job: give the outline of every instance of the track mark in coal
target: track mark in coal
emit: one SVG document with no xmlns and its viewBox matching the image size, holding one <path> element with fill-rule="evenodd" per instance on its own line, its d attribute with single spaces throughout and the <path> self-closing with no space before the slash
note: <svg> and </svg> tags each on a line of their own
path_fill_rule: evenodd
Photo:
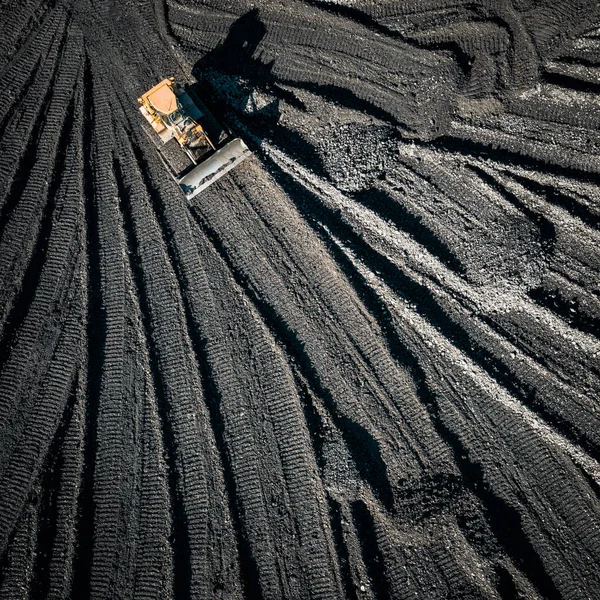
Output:
<svg viewBox="0 0 600 600">
<path fill-rule="evenodd" d="M 442 438 L 447 441 L 455 439 L 456 443 L 451 444 L 455 458 L 462 474 L 460 481 L 455 481 L 452 486 L 465 485 L 480 498 L 485 509 L 486 521 L 506 548 L 517 551 L 514 555 L 519 559 L 521 546 L 512 541 L 515 534 L 504 534 L 502 528 L 503 517 L 495 516 L 495 511 L 501 506 L 499 499 L 491 509 L 487 500 L 495 498 L 490 495 L 483 495 L 480 491 L 486 484 L 481 473 L 473 469 L 471 465 L 459 458 L 467 455 L 458 442 L 458 439 L 441 419 L 436 399 L 426 384 L 424 372 L 417 359 L 401 344 L 391 324 L 384 327 L 389 346 L 395 358 L 402 364 L 408 365 L 418 385 L 419 396 L 426 406 L 431 417 Z M 330 238 L 325 230 L 321 229 L 318 234 L 329 246 L 339 264 L 346 264 L 343 270 L 347 273 L 354 285 L 358 286 L 359 294 L 368 308 L 378 316 L 378 323 L 389 323 L 386 307 L 377 294 Z M 381 558 L 374 541 L 371 529 L 371 539 L 364 542 L 368 544 L 368 556 L 374 557 L 368 565 L 371 576 L 379 582 L 385 581 L 381 573 Z M 535 574 L 540 562 L 536 555 L 532 557 L 531 548 L 527 554 L 532 573 Z M 368 538 L 367 531 L 359 531 L 360 539 Z M 378 592 L 387 598 L 387 586 Z M 364 516 L 366 508 L 361 504 L 362 510 L 360 514 Z M 544 583 L 542 588 L 553 588 Z"/>
<path fill-rule="evenodd" d="M 395 226 L 411 235 L 415 241 L 423 246 L 449 268 L 459 274 L 465 274 L 465 268 L 450 247 L 442 241 L 423 223 L 421 218 L 412 214 L 398 201 L 393 199 L 381 189 L 368 189 L 354 194 L 353 198 L 385 220 L 390 220 Z"/>
<path fill-rule="evenodd" d="M 351 504 L 351 510 L 353 519 L 358 535 L 361 546 L 363 558 L 371 581 L 371 585 L 377 600 L 391 600 L 390 589 L 389 583 L 386 576 L 384 558 L 379 547 L 373 518 L 366 504 L 363 501 L 359 500 Z"/>
<path fill-rule="evenodd" d="M 393 494 L 385 464 L 381 456 L 378 443 L 365 428 L 339 412 L 331 392 L 324 387 L 311 365 L 311 360 L 304 350 L 301 343 L 279 314 L 257 294 L 229 258 L 226 250 L 221 243 L 216 233 L 195 209 L 193 213 L 198 224 L 219 254 L 226 263 L 236 281 L 250 299 L 271 333 L 288 355 L 293 357 L 303 377 L 321 400 L 344 437 L 353 456 L 355 464 L 364 480 L 368 483 L 384 506 L 390 511 L 393 506 Z"/>
<path fill-rule="evenodd" d="M 106 329 L 106 316 L 102 301 L 101 276 L 100 270 L 101 258 L 99 231 L 99 213 L 94 188 L 93 132 L 95 123 L 94 102 L 94 81 L 88 55 L 84 62 L 83 81 L 84 116 L 82 136 L 83 148 L 82 164 L 83 184 L 83 196 L 86 230 L 87 284 L 87 319 L 86 323 L 87 361 L 87 382 L 85 410 L 85 434 L 83 450 L 83 466 L 82 481 L 78 501 L 78 519 L 75 525 L 77 546 L 74 562 L 72 589 L 73 595 L 89 596 L 89 591 L 94 533 L 95 508 L 93 497 L 93 481 L 95 470 L 98 433 L 97 429 L 102 370 L 105 355 Z"/>
<path fill-rule="evenodd" d="M 557 190 L 553 187 L 549 185 L 545 185 L 523 175 L 509 172 L 509 175 L 518 183 L 542 197 L 548 202 L 565 210 L 570 214 L 584 222 L 588 226 L 600 229 L 600 214 L 596 214 L 571 197 Z"/>
<path fill-rule="evenodd" d="M 498 193 L 537 226 L 539 230 L 540 242 L 543 249 L 550 256 L 553 254 L 556 241 L 556 229 L 554 224 L 547 218 L 543 215 L 527 206 L 527 203 L 498 182 L 487 170 L 475 165 L 467 165 L 467 169 L 472 171 L 478 177 L 487 185 Z"/>
<path fill-rule="evenodd" d="M 167 455 L 169 488 L 173 513 L 173 530 L 170 541 L 173 549 L 174 569 L 179 575 L 174 581 L 173 595 L 176 600 L 190 598 L 191 580 L 191 564 L 189 540 L 189 530 L 184 503 L 181 495 L 182 483 L 182 474 L 177 467 L 178 461 L 175 449 L 177 444 L 169 416 L 163 376 L 158 366 L 158 356 L 153 340 L 152 327 L 150 321 L 150 311 L 144 279 L 139 256 L 139 243 L 136 236 L 130 204 L 132 200 L 129 192 L 124 185 L 121 173 L 122 169 L 117 159 L 113 164 L 118 188 L 130 269 L 140 307 L 151 368 L 151 376 L 157 396 L 163 443 Z"/>
<path fill-rule="evenodd" d="M 48 451 L 47 462 L 43 469 L 41 481 L 42 497 L 40 501 L 40 510 L 37 552 L 32 584 L 32 600 L 42 600 L 49 597 L 50 590 L 50 571 L 53 547 L 58 531 L 58 498 L 60 490 L 60 475 L 64 465 L 63 447 L 67 429 L 71 423 L 77 398 L 78 375 L 73 379 L 73 385 L 57 430 Z"/>
<path fill-rule="evenodd" d="M 577 299 L 568 299 L 564 297 L 559 289 L 547 289 L 543 287 L 538 287 L 529 291 L 530 298 L 540 305 L 556 313 L 572 326 L 583 332 L 594 336 L 600 340 L 600 318 L 586 314 L 581 308 L 581 301 Z"/>
<path fill-rule="evenodd" d="M 426 384 L 426 378 L 422 367 L 409 350 L 407 359 L 411 364 L 414 376 L 419 383 L 420 397 L 427 405 L 431 416 L 442 438 L 450 445 L 457 465 L 462 475 L 461 482 L 481 501 L 486 521 L 498 540 L 516 562 L 527 574 L 530 580 L 549 598 L 556 598 L 560 597 L 550 577 L 544 569 L 540 558 L 530 543 L 521 526 L 521 518 L 517 510 L 506 501 L 495 494 L 487 482 L 481 466 L 468 458 L 469 453 L 457 434 L 452 430 L 442 417 L 439 405 L 439 401 Z M 513 525 L 506 529 L 507 521 Z"/>
<path fill-rule="evenodd" d="M 206 347 L 207 340 L 201 331 L 196 327 L 186 292 L 182 295 L 188 331 L 199 366 L 204 395 L 210 418 L 211 426 L 216 442 L 222 466 L 227 491 L 229 511 L 234 521 L 244 588 L 247 598 L 262 597 L 257 565 L 252 553 L 252 549 L 246 534 L 239 506 L 235 500 L 237 496 L 234 474 L 224 435 L 224 424 L 220 409 L 220 394 L 215 384 L 211 364 L 207 356 Z M 136 158 L 158 222 L 161 227 L 161 232 L 173 269 L 179 272 L 178 259 L 172 246 L 172 235 L 168 230 L 164 210 L 163 199 L 149 177 L 150 168 L 141 150 L 131 139 L 132 149 Z"/>
<path fill-rule="evenodd" d="M 0 139 L 2 139 L 8 123 L 15 115 L 16 110 L 21 104 L 32 85 L 40 69 L 42 59 L 40 56 L 35 63 L 27 79 L 20 89 L 12 104 L 6 109 L 4 117 L 0 122 Z"/>
<path fill-rule="evenodd" d="M 350 567 L 351 567 L 350 558 L 344 537 L 341 506 L 334 498 L 328 496 L 329 515 L 340 568 L 342 575 L 342 579 L 346 595 L 349 600 L 358 600 L 358 596 L 354 585 Z"/>
<path fill-rule="evenodd" d="M 16 333 L 23 321 L 35 292 L 44 263 L 49 238 L 51 229 L 56 197 L 62 178 L 67 148 L 73 131 L 76 97 L 73 97 L 67 111 L 58 143 L 57 155 L 51 180 L 48 187 L 47 200 L 44 206 L 41 220 L 41 224 L 34 247 L 31 259 L 25 271 L 21 288 L 6 318 L 0 339 L 0 371 L 5 363 L 8 354 L 13 345 Z"/>
<path fill-rule="evenodd" d="M 348 225 L 323 204 L 318 196 L 295 179 L 275 162 L 273 158 L 265 156 L 278 181 L 294 201 L 298 209 L 304 216 L 308 223 L 316 223 L 343 241 L 372 272 L 385 274 L 385 281 L 398 296 L 416 307 L 417 312 L 437 329 L 454 345 L 468 356 L 502 387 L 515 396 L 576 446 L 581 445 L 596 458 L 599 454 L 600 450 L 594 441 L 586 437 L 582 438 L 574 424 L 567 421 L 558 414 L 539 404 L 533 405 L 530 400 L 535 393 L 535 388 L 517 378 L 507 365 L 498 356 L 482 345 L 453 318 L 452 312 L 442 306 L 431 288 L 413 278 L 398 265 L 372 247 Z M 493 329 L 498 331 L 499 324 L 484 315 L 480 318 Z"/>
<path fill-rule="evenodd" d="M 57 60 L 49 86 L 42 103 L 42 108 L 39 112 L 33 127 L 31 135 L 25 147 L 24 153 L 20 159 L 14 176 L 5 198 L 0 207 L 0 239 L 8 221 L 16 205 L 20 199 L 27 184 L 27 177 L 32 165 L 36 159 L 39 142 L 46 116 L 46 109 L 54 92 L 54 87 L 59 69 L 59 62 Z M 62 43 L 66 43 L 66 36 Z"/>
</svg>

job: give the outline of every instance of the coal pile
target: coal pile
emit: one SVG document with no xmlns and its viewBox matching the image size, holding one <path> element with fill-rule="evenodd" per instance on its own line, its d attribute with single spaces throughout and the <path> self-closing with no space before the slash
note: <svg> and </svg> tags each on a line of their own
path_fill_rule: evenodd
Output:
<svg viewBox="0 0 600 600">
<path fill-rule="evenodd" d="M 600 595 L 600 10 L 592 0 L 152 0 L 27 0 L 0 3 L 0 511 L 0 599 L 495 599 L 595 599 Z M 143 128 L 136 98 L 171 74 L 197 96 L 220 122 L 245 141 L 254 155 L 189 202 L 172 179 Z"/>
</svg>

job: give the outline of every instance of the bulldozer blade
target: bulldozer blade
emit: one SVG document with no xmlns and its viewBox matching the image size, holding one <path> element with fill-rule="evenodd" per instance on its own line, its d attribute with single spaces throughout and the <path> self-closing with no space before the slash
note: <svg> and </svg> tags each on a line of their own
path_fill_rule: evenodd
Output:
<svg viewBox="0 0 600 600">
<path fill-rule="evenodd" d="M 188 199 L 191 199 L 204 189 L 213 183 L 252 154 L 246 145 L 240 138 L 236 138 L 228 143 L 184 176 L 178 179 L 176 179 Z"/>
</svg>

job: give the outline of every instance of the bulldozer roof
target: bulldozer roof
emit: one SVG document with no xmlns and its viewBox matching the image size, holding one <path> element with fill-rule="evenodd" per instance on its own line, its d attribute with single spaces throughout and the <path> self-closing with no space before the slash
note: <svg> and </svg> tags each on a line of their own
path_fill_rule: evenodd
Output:
<svg viewBox="0 0 600 600">
<path fill-rule="evenodd" d="M 177 109 L 177 99 L 171 87 L 172 83 L 169 79 L 165 79 L 152 88 L 142 96 L 142 99 L 147 100 L 155 110 L 167 115 L 171 113 Z"/>
</svg>

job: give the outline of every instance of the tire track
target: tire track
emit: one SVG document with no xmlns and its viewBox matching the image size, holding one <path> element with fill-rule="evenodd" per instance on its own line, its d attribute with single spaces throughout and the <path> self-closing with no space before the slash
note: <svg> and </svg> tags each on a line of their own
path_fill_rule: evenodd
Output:
<svg viewBox="0 0 600 600">
<path fill-rule="evenodd" d="M 64 45 L 69 34 L 65 30 L 62 37 L 57 37 L 40 69 L 38 78 L 40 87 L 35 85 L 25 93 L 21 119 L 13 119 L 7 127 L 7 131 L 0 141 L 0 145 L 5 153 L 5 158 L 0 164 L 0 188 L 2 195 L 0 203 L 0 227 L 3 232 L 7 219 L 26 186 L 23 176 L 24 163 L 31 161 L 35 156 L 34 152 L 38 142 L 38 137 L 41 131 L 47 104 L 52 96 L 59 69 L 57 62 L 59 56 L 64 53 Z M 23 148 L 22 139 L 29 139 L 29 143 Z"/>
<path fill-rule="evenodd" d="M 515 367 L 507 369 L 506 358 L 497 352 L 498 344 L 503 342 L 498 336 L 498 326 L 484 329 L 482 325 L 490 324 L 490 319 L 482 315 L 481 322 L 476 327 L 471 316 L 480 312 L 482 308 L 470 305 L 476 297 L 471 288 L 468 292 L 460 292 L 461 284 L 457 285 L 454 293 L 468 300 L 464 307 L 441 288 L 439 274 L 426 268 L 425 273 L 429 272 L 428 288 L 418 282 L 418 274 L 426 264 L 424 260 L 412 275 L 413 267 L 407 267 L 420 253 L 418 248 L 408 246 L 407 251 L 400 253 L 382 239 L 380 231 L 386 227 L 382 224 L 376 227 L 359 217 L 360 226 L 354 221 L 353 212 L 345 208 L 348 215 L 347 226 L 337 219 L 330 218 L 331 211 L 338 210 L 346 202 L 340 193 L 330 188 L 316 191 L 311 181 L 315 178 L 305 176 L 304 182 L 311 190 L 305 202 L 316 202 L 322 206 L 316 213 L 310 210 L 306 213 L 308 218 L 316 220 L 347 240 L 356 250 L 361 252 L 361 257 L 373 270 L 396 274 L 388 280 L 398 295 L 419 306 L 419 310 L 437 327 L 443 330 L 451 340 L 469 354 L 493 377 L 541 414 L 579 445 L 582 429 L 587 430 L 584 444 L 597 455 L 596 425 L 586 428 L 584 422 L 596 423 L 594 407 L 582 396 L 565 389 L 565 382 L 557 381 L 562 396 L 566 390 L 572 401 L 568 404 L 558 403 L 551 392 L 542 389 L 522 366 L 517 369 L 527 377 L 520 383 L 515 381 Z M 595 344 L 579 340 L 587 346 L 589 356 L 593 355 Z M 544 383 L 552 385 L 544 365 L 539 365 L 545 370 Z M 565 339 L 576 342 L 571 333 L 564 329 Z M 442 286 L 447 287 L 451 281 L 446 272 Z M 534 365 L 540 358 L 531 356 L 525 349 L 525 355 L 533 359 Z M 271 155 L 281 161 L 283 156 L 273 151 Z M 587 414 L 586 419 L 581 419 L 579 411 L 583 409 Z M 284 162 L 278 162 L 288 172 L 289 166 Z M 512 345 L 516 341 L 514 337 L 506 339 Z M 510 346 L 506 346 L 506 353 L 514 353 Z M 359 228 L 363 231 L 359 237 L 354 231 Z M 556 330 L 556 320 L 548 320 Z M 491 322 L 503 323 L 497 316 Z M 375 235 L 365 235 L 370 228 Z M 399 256 L 399 261 L 394 260 L 392 256 Z M 302 172 L 296 165 L 296 173 Z M 395 237 L 390 233 L 388 239 Z"/>
<path fill-rule="evenodd" d="M 452 398 L 464 397 L 462 390 L 464 379 L 460 378 L 437 357 L 430 357 L 428 361 L 435 360 L 440 364 L 432 371 L 429 364 L 423 364 L 424 373 L 435 373 L 435 377 L 440 382 L 435 384 L 431 380 L 428 384 L 433 393 L 437 403 L 436 414 L 443 419 L 440 423 L 446 430 L 444 438 L 451 440 L 455 449 L 455 454 L 462 471 L 467 473 L 464 479 L 465 483 L 473 486 L 473 475 L 479 470 L 479 474 L 475 479 L 479 484 L 472 488 L 482 499 L 488 508 L 490 517 L 495 514 L 507 513 L 505 519 L 512 519 L 516 527 L 523 517 L 514 512 L 514 503 L 502 499 L 507 494 L 513 494 L 510 484 L 500 488 L 497 496 L 490 496 L 489 487 L 494 486 L 493 482 L 498 482 L 503 478 L 496 476 L 484 476 L 480 470 L 491 462 L 491 457 L 504 454 L 491 451 L 490 444 L 497 437 L 498 429 L 498 423 L 494 427 L 496 434 L 485 435 L 483 439 L 488 440 L 478 452 L 480 457 L 476 462 L 468 458 L 473 454 L 475 446 L 481 444 L 477 440 L 480 436 L 471 436 L 462 441 L 447 427 L 451 426 L 455 432 L 457 427 L 455 420 L 459 413 L 464 416 L 478 414 L 464 408 L 460 409 L 460 413 L 454 411 L 447 414 L 442 402 Z M 507 548 L 513 556 L 518 557 L 522 553 L 526 553 L 517 560 L 533 582 L 538 586 L 544 597 L 561 597 L 554 584 L 549 581 L 548 576 L 544 579 L 538 577 L 545 571 L 539 562 L 549 550 L 548 546 L 532 548 L 530 540 L 535 539 L 535 535 L 531 537 L 531 529 L 521 536 L 519 544 L 515 540 L 516 530 L 512 528 L 511 533 L 508 537 L 503 529 L 504 525 L 494 517 L 492 524 L 493 529 L 497 537 Z M 598 478 L 597 463 L 584 455 L 576 449 L 570 448 L 568 442 L 555 436 L 554 431 L 548 427 L 544 427 L 534 419 L 527 419 L 533 431 L 537 431 L 558 448 L 568 453 L 577 464 L 585 464 L 589 474 L 594 473 L 593 477 Z M 419 356 L 418 348 L 413 348 L 405 326 L 398 324 L 396 328 L 397 335 L 401 336 L 402 341 L 409 344 L 409 350 Z M 395 294 L 388 287 L 386 305 L 393 316 L 396 311 L 393 306 L 399 306 L 391 301 Z M 517 459 L 517 463 L 523 466 L 533 464 L 540 465 L 540 457 L 531 462 L 524 459 Z M 395 319 L 403 319 L 410 318 L 411 311 L 397 312 Z M 524 479 L 531 483 L 535 481 L 538 486 L 541 482 L 543 477 L 530 477 L 523 475 Z M 544 497 L 558 499 L 564 497 L 565 493 L 544 494 Z M 510 419 L 506 422 L 507 431 L 514 427 L 518 421 Z M 565 512 L 545 511 L 546 515 L 566 514 Z M 558 531 L 545 524 L 541 526 L 546 531 Z M 457 387 L 452 394 L 448 394 L 448 385 Z M 489 384 L 482 383 L 481 389 L 490 390 Z M 528 510 L 534 510 L 535 503 L 528 503 Z M 371 284 L 375 284 L 376 276 L 369 276 Z M 486 403 L 488 414 L 494 404 Z M 515 410 L 514 405 L 509 402 L 505 407 Z M 521 410 L 517 408 L 517 415 L 526 416 Z M 479 397 L 475 394 L 470 394 L 469 398 L 473 399 Z M 546 520 L 542 517 L 534 517 L 540 520 L 540 524 Z M 586 512 L 574 511 L 570 514 L 582 514 Z M 529 447 L 532 451 L 536 446 L 530 443 Z M 547 485 L 551 480 L 547 478 L 543 484 Z M 509 439 L 514 440 L 523 438 L 516 436 Z M 584 492 L 580 489 L 578 493 L 583 496 Z M 551 561 L 547 553 L 545 559 Z M 567 571 L 563 571 L 563 575 L 567 577 Z M 554 472 L 556 477 L 556 472 L 549 468 L 549 472 Z M 567 502 L 573 502 L 573 496 Z M 480 430 L 481 423 L 476 426 Z M 447 393 L 442 393 L 445 387 Z M 591 548 L 595 542 L 590 542 Z M 382 293 L 385 286 L 380 288 Z M 556 582 L 562 581 L 557 577 Z M 497 400 L 498 394 L 494 394 Z M 560 544 L 555 548 L 561 548 Z"/>
<path fill-rule="evenodd" d="M 235 356 L 226 357 L 215 341 L 221 337 L 217 323 L 221 320 L 205 275 L 198 268 L 196 250 L 177 251 L 189 247 L 192 242 L 182 234 L 185 229 L 174 227 L 175 223 L 188 220 L 187 214 L 182 214 L 178 203 L 155 206 L 165 227 L 164 238 L 172 240 L 170 254 L 173 266 L 178 269 L 187 289 L 186 298 L 204 298 L 202 304 L 192 303 L 187 306 L 189 330 L 196 333 L 191 336 L 200 364 L 207 362 L 212 370 L 203 377 L 208 381 L 214 382 L 206 393 L 207 397 L 215 395 L 220 399 L 218 407 L 209 408 L 214 429 L 218 431 L 222 419 L 226 438 L 217 444 L 225 444 L 232 463 L 234 485 L 241 502 L 249 538 L 255 549 L 270 543 L 268 539 L 263 539 L 262 524 L 269 521 L 264 510 L 273 509 L 263 499 L 267 492 L 258 482 L 268 480 L 273 466 L 263 466 L 261 477 L 253 465 L 261 461 L 252 450 L 258 435 L 265 436 L 254 432 L 256 425 L 244 419 L 241 412 L 235 420 L 231 420 L 226 414 L 246 405 L 247 400 L 235 390 L 249 386 L 260 396 L 272 417 L 275 435 L 270 443 L 276 446 L 279 438 L 290 440 L 280 451 L 281 459 L 274 456 L 271 460 L 282 461 L 282 478 L 288 479 L 289 501 L 301 515 L 312 500 L 302 494 L 302 485 L 293 481 L 308 479 L 301 458 L 305 453 L 291 443 L 293 432 L 302 430 L 302 424 L 291 426 L 289 414 L 299 411 L 282 400 L 292 393 L 293 385 L 290 377 L 278 372 L 281 368 L 274 366 L 282 359 L 276 359 L 266 342 L 262 344 L 261 361 L 269 366 L 269 381 L 256 366 L 243 367 L 248 373 L 243 381 L 231 369 Z M 252 579 L 252 569 L 256 567 L 258 579 L 253 585 L 259 587 L 264 597 L 279 597 L 281 593 L 276 580 L 292 567 L 293 562 L 275 567 L 266 563 L 251 566 L 254 561 L 250 556 L 245 567 Z M 316 575 L 320 569 L 319 562 L 326 563 L 331 560 L 321 556 L 319 546 L 300 550 L 304 555 L 300 560 L 309 562 L 308 572 L 316 574 L 306 583 L 314 588 L 316 596 L 321 598 L 332 585 L 324 578 Z M 238 344 L 246 345 L 254 338 L 259 339 L 263 336 L 250 321 L 247 326 L 255 335 L 245 334 Z M 308 540 L 319 537 L 319 530 L 315 529 L 301 537 Z M 315 522 L 314 516 L 308 516 L 298 521 L 306 524 Z M 238 300 L 229 299 L 226 310 L 231 311 Z M 300 571 L 294 576 L 300 582 L 303 578 Z M 294 577 L 289 577 L 286 585 L 294 585 L 291 581 Z M 285 550 L 283 544 L 274 556 Z M 224 277 L 215 273 L 210 279 Z M 238 372 L 243 363 L 238 360 Z M 298 594 L 291 589 L 286 594 Z M 147 171 L 151 173 L 152 169 L 147 165 Z M 228 314 L 225 323 L 232 318 Z M 237 473 L 244 473 L 242 479 Z M 290 524 L 290 527 L 304 527 Z"/>
<path fill-rule="evenodd" d="M 290 337 L 285 341 L 285 345 L 288 352 L 295 356 L 298 363 L 305 366 L 305 370 L 303 374 L 311 381 L 311 386 L 314 386 L 317 391 L 318 396 L 324 401 L 329 397 L 329 401 L 330 410 L 339 414 L 338 422 L 342 429 L 347 428 L 346 435 L 349 435 L 349 444 L 351 449 L 358 449 L 356 444 L 361 444 L 363 449 L 357 457 L 357 461 L 359 465 L 359 469 L 364 467 L 366 473 L 365 460 L 369 466 L 369 472 L 373 475 L 372 483 L 376 482 L 378 477 L 382 477 L 380 492 L 389 499 L 385 500 L 389 507 L 390 499 L 390 492 L 383 492 L 389 484 L 385 484 L 386 478 L 391 475 L 384 475 L 387 466 L 388 470 L 395 463 L 392 461 L 385 466 L 381 465 L 381 457 L 377 455 L 384 450 L 381 447 L 377 448 L 379 440 L 372 442 L 370 437 L 370 433 L 368 429 L 364 429 L 365 425 L 356 423 L 359 416 L 355 413 L 352 417 L 346 416 L 344 404 L 334 401 L 330 389 L 330 378 L 337 376 L 330 372 L 326 375 L 320 372 L 321 366 L 318 364 L 324 359 L 317 360 L 312 355 L 312 350 L 309 344 L 305 340 L 303 333 L 302 336 L 297 339 Z M 234 261 L 240 265 L 235 268 L 241 271 L 249 280 L 245 285 L 246 289 L 262 290 L 266 288 L 263 283 L 259 284 L 253 281 L 254 277 L 261 276 L 258 268 L 253 264 L 249 264 L 237 254 L 242 251 L 228 246 L 226 251 L 230 261 Z M 275 329 L 283 332 L 287 331 L 286 336 L 290 336 L 291 333 L 298 331 L 299 325 L 293 321 L 289 324 L 280 323 L 283 314 L 289 314 L 289 308 L 283 310 L 280 306 L 277 311 L 281 316 L 271 316 L 269 317 L 276 325 Z M 439 450 L 432 448 L 425 440 L 428 438 L 421 438 L 421 444 L 425 444 L 421 451 L 423 455 L 414 459 L 417 461 L 421 460 L 427 464 L 426 460 L 432 460 L 435 465 L 435 460 L 441 459 L 438 454 Z M 258 298 L 262 306 L 261 310 L 268 315 L 273 315 L 273 308 L 264 308 L 266 303 L 275 306 L 279 306 L 282 301 L 273 299 L 278 296 L 274 296 L 271 298 Z M 227 213 L 234 210 L 232 205 L 230 208 L 217 210 L 215 209 L 211 210 L 210 220 L 214 223 L 218 222 L 218 215 Z M 402 430 L 402 436 L 411 436 L 410 427 L 411 422 L 406 415 L 402 418 L 402 422 L 406 428 Z M 372 401 L 369 397 L 368 390 L 364 390 L 360 395 L 364 402 L 368 402 Z M 391 406 L 386 405 L 381 398 L 380 401 L 383 405 L 378 408 L 384 414 L 383 410 L 390 411 L 394 410 Z M 257 249 L 251 251 L 246 251 L 245 255 L 255 257 L 256 263 Z M 369 386 L 377 384 L 368 380 L 358 384 L 361 387 L 365 385 Z M 330 307 L 335 306 L 343 306 L 342 302 L 339 300 L 331 302 Z M 390 444 L 395 446 L 403 442 L 396 437 L 395 442 L 389 441 Z M 329 287 L 334 298 L 340 293 L 336 290 L 335 292 L 333 287 Z M 213 203 L 207 202 L 204 206 L 203 210 L 209 210 Z M 284 256 L 279 253 L 277 265 L 281 264 Z M 362 341 L 355 341 L 348 346 L 352 349 L 355 343 L 358 347 Z M 417 414 L 413 419 L 417 420 L 421 419 L 421 414 L 417 408 Z M 278 291 L 279 298 L 285 298 L 285 292 Z M 354 383 L 349 383 L 353 380 L 351 379 L 345 384 L 350 391 L 350 385 L 354 385 Z M 306 306 L 311 306 L 311 301 L 305 301 L 302 303 Z M 371 358 L 371 364 L 380 364 L 380 362 Z M 254 206 L 260 210 L 264 207 L 259 203 Z M 273 230 L 279 230 L 282 225 L 273 226 Z M 366 343 L 361 352 L 367 353 L 367 347 Z M 388 363 L 388 368 L 391 368 L 393 373 L 394 367 Z M 407 392 L 404 393 L 405 402 L 407 403 Z M 261 239 L 268 239 L 266 235 L 262 234 Z M 428 452 L 431 453 L 431 458 L 426 458 Z M 340 285 L 341 280 L 339 278 L 336 286 Z M 300 348 L 305 348 L 302 352 L 298 352 Z M 377 490 L 380 484 L 374 484 Z M 370 352 L 375 352 L 377 345 Z M 323 354 L 323 347 L 318 351 Z M 370 441 L 366 447 L 365 444 L 366 440 Z M 368 452 L 374 452 L 370 457 Z M 405 454 L 407 460 L 410 455 Z M 288 224 L 291 230 L 293 230 L 292 226 Z M 405 404 L 407 412 L 409 407 Z M 297 248 L 294 254 L 298 254 Z M 253 297 L 257 298 L 254 292 Z M 338 345 L 344 343 L 340 341 Z M 357 366 L 361 363 L 356 362 Z M 424 467 L 420 466 L 418 470 Z M 226 229 L 230 230 L 231 226 Z M 221 240 L 221 244 L 225 243 Z M 367 419 L 364 423 L 368 423 Z M 383 379 L 383 374 L 380 375 Z M 266 319 L 268 317 L 262 316 Z"/>
<path fill-rule="evenodd" d="M 22 297 L 18 323 L 13 332 L 13 336 L 3 340 L 13 350 L 2 357 L 6 360 L 0 378 L 0 388 L 3 401 L 0 406 L 3 440 L 2 453 L 11 450 L 11 441 L 18 438 L 36 398 L 27 394 L 29 385 L 34 389 L 52 357 L 52 350 L 67 316 L 61 311 L 55 316 L 53 306 L 63 307 L 72 303 L 69 296 L 73 293 L 70 289 L 77 272 L 79 256 L 80 184 L 77 165 L 78 151 L 75 141 L 71 135 L 66 150 L 66 167 L 62 177 L 53 187 L 52 199 L 61 215 L 59 220 L 56 213 L 48 215 L 47 239 L 48 259 L 40 265 L 35 288 L 26 296 Z M 37 361 L 31 361 L 32 352 L 38 354 Z M 20 401 L 21 411 L 13 410 Z M 40 322 L 44 323 L 43 329 L 39 327 Z"/>
</svg>

